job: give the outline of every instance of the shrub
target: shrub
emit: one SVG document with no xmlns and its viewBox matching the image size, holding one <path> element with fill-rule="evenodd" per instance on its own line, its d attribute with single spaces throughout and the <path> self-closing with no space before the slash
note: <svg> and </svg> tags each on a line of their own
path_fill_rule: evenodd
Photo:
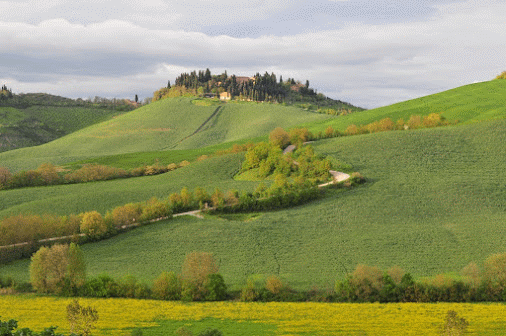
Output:
<svg viewBox="0 0 506 336">
<path fill-rule="evenodd" d="M 12 175 L 8 169 L 4 167 L 0 167 L 0 190 L 6 188 L 9 183 L 10 180 Z"/>
<path fill-rule="evenodd" d="M 265 286 L 268 291 L 275 295 L 279 294 L 282 288 L 283 288 L 283 284 L 279 278 L 275 276 L 271 276 L 266 280 L 266 284 Z"/>
<path fill-rule="evenodd" d="M 153 287 L 153 296 L 158 299 L 167 300 L 177 300 L 181 298 L 181 279 L 173 272 L 163 272 L 158 278 L 154 280 Z"/>
<path fill-rule="evenodd" d="M 226 293 L 227 288 L 224 280 L 221 274 L 216 273 L 214 274 L 209 274 L 204 285 L 205 287 L 205 300 L 210 301 L 215 301 L 224 300 L 227 295 L 227 291 Z"/>
<path fill-rule="evenodd" d="M 40 175 L 40 177 L 45 185 L 48 185 L 57 184 L 61 183 L 62 179 L 59 175 L 55 166 L 49 163 L 42 163 L 37 169 L 37 171 Z"/>
<path fill-rule="evenodd" d="M 359 134 L 359 130 L 357 126 L 353 124 L 352 124 L 348 126 L 345 131 L 345 134 L 350 135 L 354 135 Z"/>
<path fill-rule="evenodd" d="M 82 219 L 80 227 L 80 232 L 85 234 L 92 239 L 97 239 L 103 237 L 107 233 L 108 229 L 101 214 L 96 211 L 90 211 L 92 212 L 87 212 L 82 215 Z"/>
<path fill-rule="evenodd" d="M 185 160 L 183 160 L 183 161 L 179 163 L 179 167 L 185 167 L 191 164 L 189 161 Z"/>
<path fill-rule="evenodd" d="M 139 219 L 142 213 L 142 209 L 140 204 L 128 203 L 128 204 L 114 208 L 112 212 L 112 216 L 113 222 L 116 227 L 120 227 L 125 225 L 129 225 L 139 221 Z"/>
<path fill-rule="evenodd" d="M 407 124 L 409 128 L 410 129 L 414 129 L 421 128 L 423 125 L 421 116 L 417 115 L 412 115 L 408 121 Z"/>
<path fill-rule="evenodd" d="M 309 140 L 311 136 L 307 128 L 297 128 L 290 130 L 289 134 L 290 142 L 290 143 L 298 147 L 302 146 L 303 143 Z"/>
<path fill-rule="evenodd" d="M 168 217 L 172 215 L 172 210 L 167 201 L 160 201 L 155 197 L 153 197 L 142 206 L 142 212 L 139 218 L 140 221 L 145 221 L 164 217 Z"/>
<path fill-rule="evenodd" d="M 286 147 L 290 142 L 290 136 L 288 132 L 287 132 L 282 128 L 280 127 L 276 127 L 269 135 L 269 143 L 282 149 Z"/>
</svg>

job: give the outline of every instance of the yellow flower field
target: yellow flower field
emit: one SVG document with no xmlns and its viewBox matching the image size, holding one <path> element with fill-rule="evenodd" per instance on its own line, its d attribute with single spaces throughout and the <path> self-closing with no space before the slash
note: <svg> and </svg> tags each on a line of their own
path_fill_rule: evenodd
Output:
<svg viewBox="0 0 506 336">
<path fill-rule="evenodd" d="M 276 326 L 275 335 L 401 335 L 438 335 L 439 328 L 443 323 L 448 310 L 454 310 L 469 322 L 469 335 L 506 335 L 506 304 L 456 304 L 448 303 L 426 304 L 405 303 L 401 304 L 349 304 L 327 303 L 253 303 L 231 302 L 205 303 L 189 303 L 128 299 L 80 299 L 81 304 L 94 306 L 99 312 L 98 330 L 93 331 L 95 335 L 129 335 L 132 328 L 157 326 L 157 320 L 197 321 L 207 317 L 240 322 L 246 321 L 267 324 Z M 71 300 L 69 299 L 28 295 L 0 296 L 0 316 L 2 320 L 17 319 L 20 327 L 28 327 L 37 332 L 52 325 L 59 326 L 58 331 L 68 333 L 68 327 L 65 315 L 66 306 Z"/>
</svg>

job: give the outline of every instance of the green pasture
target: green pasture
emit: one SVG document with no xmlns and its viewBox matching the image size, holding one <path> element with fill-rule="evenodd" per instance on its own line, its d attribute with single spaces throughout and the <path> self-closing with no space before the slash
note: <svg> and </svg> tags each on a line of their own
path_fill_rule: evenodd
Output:
<svg viewBox="0 0 506 336">
<path fill-rule="evenodd" d="M 195 162 L 188 166 L 161 175 L 138 177 L 133 178 L 75 184 L 27 188 L 0 191 L 0 218 L 19 213 L 32 213 L 39 214 L 50 213 L 59 215 L 76 214 L 86 211 L 96 210 L 103 213 L 117 206 L 132 202 L 146 201 L 153 197 L 164 198 L 174 192 L 180 192 L 183 187 L 187 187 L 191 190 L 198 186 L 205 188 L 211 194 L 217 186 L 223 191 L 234 189 L 239 190 L 253 190 L 258 182 L 236 181 L 232 178 L 239 169 L 244 154 L 240 153 Z"/>
<path fill-rule="evenodd" d="M 0 150 L 10 150 L 15 148 L 38 145 L 42 143 L 50 141 L 96 123 L 101 122 L 121 113 L 115 110 L 90 107 L 62 106 L 43 106 L 36 105 L 25 108 L 0 107 L 0 143 Z"/>
<path fill-rule="evenodd" d="M 488 120 L 501 119 L 506 118 L 506 106 L 505 102 L 506 92 L 506 81 L 494 80 L 493 81 L 471 84 L 435 94 L 379 108 L 352 113 L 352 114 L 328 120 L 308 123 L 307 126 L 310 131 L 315 132 L 323 131 L 329 126 L 341 131 L 344 131 L 349 125 L 354 124 L 358 126 L 363 125 L 386 118 L 391 118 L 394 122 L 402 118 L 406 123 L 412 115 L 419 115 L 423 116 L 433 113 L 440 113 L 449 121 L 459 121 L 459 123 L 470 123 Z"/>
<path fill-rule="evenodd" d="M 23 148 L 0 154 L 0 164 L 14 171 L 25 169 L 33 169 L 42 163 L 49 162 L 57 165 L 84 160 L 97 160 L 101 157 L 141 152 L 165 151 L 175 149 L 186 149 L 206 147 L 212 145 L 219 145 L 225 142 L 243 142 L 249 139 L 265 136 L 277 126 L 290 127 L 304 122 L 333 118 L 325 115 L 304 111 L 299 108 L 265 103 L 230 103 L 223 105 L 192 104 L 192 98 L 174 98 L 161 100 L 104 122 L 90 126 L 46 144 L 31 148 Z M 219 108 L 218 112 L 213 117 L 213 113 Z"/>
<path fill-rule="evenodd" d="M 295 208 L 263 213 L 259 216 L 179 218 L 142 227 L 108 240 L 83 246 L 90 276 L 105 272 L 117 278 L 129 274 L 146 281 L 154 280 L 162 271 L 179 271 L 185 255 L 192 251 L 214 252 L 226 283 L 237 290 L 251 274 L 263 278 L 275 273 L 296 289 L 323 288 L 333 286 L 335 279 L 343 277 L 360 263 L 387 268 L 396 264 L 417 277 L 431 276 L 440 273 L 455 273 L 472 261 L 481 264 L 490 254 L 505 252 L 506 188 L 506 119 L 453 127 L 380 133 L 324 140 L 314 143 L 316 151 L 349 162 L 369 180 L 366 184 L 351 190 L 330 190 L 326 198 Z M 0 273 L 27 280 L 27 260 L 0 267 Z M 239 185 L 231 177 L 234 163 L 221 174 L 216 166 L 211 169 L 218 177 L 208 177 L 210 186 L 216 179 L 230 182 L 219 184 L 241 189 L 251 185 Z M 201 161 L 192 168 L 204 170 L 214 161 Z M 119 184 L 109 198 L 116 198 L 121 194 Z M 57 202 L 49 200 L 45 206 L 48 210 Z M 131 192 L 136 195 L 142 191 L 140 187 Z M 106 196 L 101 196 L 97 203 L 104 202 Z M 123 192 L 129 193 L 131 188 L 126 186 Z M 198 185 L 198 174 L 194 181 Z"/>
</svg>

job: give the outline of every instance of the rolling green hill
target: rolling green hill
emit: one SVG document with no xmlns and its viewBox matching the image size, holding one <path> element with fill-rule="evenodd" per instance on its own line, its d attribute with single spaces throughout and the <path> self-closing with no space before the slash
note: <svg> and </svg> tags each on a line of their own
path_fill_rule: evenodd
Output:
<svg viewBox="0 0 506 336">
<path fill-rule="evenodd" d="M 86 128 L 41 146 L 0 153 L 0 162 L 10 170 L 32 169 L 44 162 L 59 164 L 108 155 L 149 151 L 196 148 L 219 144 L 223 142 L 242 140 L 267 135 L 275 126 L 290 127 L 309 121 L 330 119 L 329 116 L 304 111 L 298 108 L 264 103 L 231 103 L 214 105 L 194 104 L 191 98 L 175 98 L 161 100 L 115 118 Z"/>
<path fill-rule="evenodd" d="M 440 273 L 456 274 L 471 261 L 481 264 L 490 254 L 505 252 L 506 192 L 506 114 L 504 102 L 506 82 L 493 81 L 475 84 L 383 108 L 330 119 L 280 105 L 238 104 L 199 106 L 196 110 L 190 99 L 164 100 L 102 124 L 93 126 L 39 148 L 42 154 L 50 153 L 83 157 L 129 150 L 134 160 L 141 143 L 152 151 L 169 146 L 185 149 L 264 135 L 274 127 L 269 122 L 306 123 L 316 128 L 335 124 L 340 129 L 351 123 L 362 124 L 388 117 L 395 119 L 441 111 L 449 119 L 461 119 L 460 125 L 439 128 L 386 132 L 322 140 L 314 143 L 315 150 L 347 162 L 367 177 L 369 183 L 351 190 L 331 190 L 326 198 L 295 208 L 263 213 L 245 222 L 238 217 L 179 218 L 146 226 L 107 240 L 83 246 L 90 276 L 106 272 L 115 277 L 131 274 L 141 279 L 152 280 L 165 270 L 178 272 L 185 255 L 193 251 L 209 251 L 216 255 L 226 282 L 234 288 L 241 286 L 251 274 L 265 276 L 277 274 L 296 289 L 332 286 L 336 277 L 342 277 L 360 263 L 387 268 L 396 264 L 419 278 Z M 257 182 L 237 181 L 232 178 L 239 167 L 242 153 L 204 160 L 170 173 L 156 176 L 73 185 L 0 191 L 0 216 L 15 212 L 52 212 L 60 214 L 96 209 L 101 211 L 126 202 L 144 200 L 152 196 L 162 197 L 185 186 L 194 187 L 251 190 Z M 148 131 L 136 134 L 132 124 L 141 130 L 160 125 L 161 117 L 150 119 L 148 111 L 171 117 L 175 112 L 163 113 L 163 106 L 179 106 L 178 112 L 192 110 L 201 120 L 191 125 L 182 118 L 176 122 L 182 127 L 161 140 Z M 28 280 L 28 260 L 0 266 L 0 273 Z M 29 153 L 20 150 L 1 154 L 15 153 L 10 162 L 31 164 Z M 289 121 L 268 116 L 276 110 L 293 112 L 295 117 Z M 93 134 L 102 136 L 99 148 L 82 140 Z M 58 142 L 66 138 L 78 147 L 80 138 L 83 148 L 65 147 Z M 109 161 L 120 160 L 119 156 L 108 156 Z M 185 153 L 175 150 L 174 157 Z M 123 138 L 122 130 L 130 134 Z M 72 156 L 62 158 L 70 161 Z"/>
<path fill-rule="evenodd" d="M 358 126 L 366 124 L 386 118 L 391 118 L 394 122 L 402 117 L 407 122 L 411 115 L 419 115 L 423 116 L 433 113 L 440 113 L 448 120 L 453 121 L 457 120 L 461 123 L 465 124 L 487 120 L 500 119 L 506 118 L 506 81 L 502 80 L 494 80 L 486 82 L 471 84 L 435 94 L 375 109 L 367 110 L 345 116 L 341 118 L 337 118 L 313 123 L 307 125 L 312 132 L 324 131 L 326 127 L 331 126 L 335 129 L 343 131 L 350 125 L 354 124 Z"/>
<path fill-rule="evenodd" d="M 220 267 L 227 282 L 237 288 L 252 274 L 268 275 L 277 273 L 295 288 L 308 289 L 311 285 L 331 286 L 336 277 L 342 277 L 359 263 L 379 266 L 383 268 L 398 265 L 417 276 L 429 276 L 444 272 L 456 272 L 473 260 L 479 264 L 490 254 L 504 252 L 506 212 L 506 146 L 506 120 L 498 120 L 455 127 L 382 133 L 325 140 L 315 144 L 317 151 L 349 161 L 370 180 L 367 184 L 350 191 L 333 191 L 324 199 L 291 209 L 264 213 L 251 221 L 227 220 L 214 217 L 205 219 L 181 218 L 144 227 L 108 240 L 83 246 L 91 275 L 106 272 L 116 277 L 130 273 L 141 279 L 151 280 L 164 270 L 178 271 L 186 253 L 196 250 L 214 252 L 220 262 Z M 27 260 L 1 267 L 0 272 L 4 274 L 12 273 L 27 280 Z M 219 175 L 218 180 L 231 178 Z"/>
<path fill-rule="evenodd" d="M 75 100 L 47 94 L 22 94 L 14 95 L 11 99 L 2 101 L 0 105 L 0 152 L 25 147 L 43 144 L 91 125 L 111 118 L 133 108 L 124 104 L 115 106 L 111 105 L 95 104 L 88 102 Z"/>
</svg>

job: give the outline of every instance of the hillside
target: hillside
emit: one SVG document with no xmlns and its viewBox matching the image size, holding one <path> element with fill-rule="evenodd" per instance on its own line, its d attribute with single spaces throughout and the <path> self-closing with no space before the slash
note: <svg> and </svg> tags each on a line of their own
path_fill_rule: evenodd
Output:
<svg viewBox="0 0 506 336">
<path fill-rule="evenodd" d="M 178 271 L 185 254 L 194 250 L 212 251 L 220 261 L 220 267 L 227 283 L 237 288 L 252 274 L 268 275 L 277 273 L 295 288 L 307 289 L 312 285 L 323 287 L 332 285 L 336 277 L 342 277 L 359 263 L 388 267 L 396 264 L 417 276 L 429 276 L 444 272 L 456 273 L 471 261 L 480 263 L 491 254 L 505 251 L 503 244 L 506 235 L 501 228 L 506 219 L 504 208 L 506 204 L 506 164 L 503 159 L 506 154 L 506 120 L 498 120 L 462 126 L 401 132 L 390 132 L 325 140 L 315 144 L 317 150 L 351 163 L 370 180 L 366 185 L 350 191 L 333 191 L 325 199 L 291 209 L 264 213 L 252 220 L 242 221 L 240 217 L 196 219 L 192 218 L 180 218 L 141 228 L 108 240 L 83 246 L 91 275 L 106 272 L 118 278 L 128 273 L 142 279 L 151 280 L 164 270 Z M 12 273 L 27 280 L 27 260 L 0 268 L 3 274 Z M 227 180 L 226 174 L 215 178 Z"/>
<path fill-rule="evenodd" d="M 289 127 L 310 121 L 326 120 L 332 117 L 326 115 L 304 111 L 300 108 L 283 106 L 276 104 L 246 103 L 206 104 L 192 98 L 173 98 L 155 102 L 110 120 L 86 128 L 41 146 L 0 153 L 1 164 L 12 170 L 32 169 L 44 162 L 59 164 L 108 155 L 149 151 L 196 148 L 219 144 L 223 142 L 236 141 L 265 136 L 276 126 Z"/>
<path fill-rule="evenodd" d="M 80 100 L 76 100 L 42 93 L 40 94 L 16 94 L 0 100 L 0 152 L 25 147 L 34 146 L 46 143 L 90 125 L 104 121 L 114 116 L 133 109 L 119 100 L 116 104 L 96 103 Z"/>
<path fill-rule="evenodd" d="M 249 215 L 212 216 L 202 219 L 187 217 L 152 224 L 104 241 L 83 245 L 90 276 L 106 272 L 115 277 L 131 274 L 148 282 L 165 270 L 178 272 L 184 256 L 194 250 L 213 252 L 219 261 L 221 272 L 230 286 L 237 290 L 250 275 L 267 276 L 275 273 L 296 289 L 332 286 L 336 277 L 343 277 L 360 263 L 387 268 L 396 264 L 419 278 L 445 272 L 457 276 L 460 269 L 474 261 L 479 265 L 491 254 L 503 252 L 506 235 L 502 229 L 506 218 L 506 121 L 503 101 L 506 85 L 500 81 L 475 84 L 379 109 L 337 117 L 331 117 L 279 105 L 248 103 L 209 104 L 187 98 L 165 99 L 101 124 L 93 126 L 40 147 L 40 159 L 49 153 L 84 157 L 130 150 L 130 157 L 116 154 L 105 159 L 125 164 L 139 157 L 149 157 L 146 152 L 135 154 L 139 149 L 194 148 L 190 150 L 165 151 L 169 157 L 180 158 L 186 153 L 195 156 L 209 144 L 223 145 L 224 141 L 247 141 L 249 137 L 264 136 L 274 127 L 306 123 L 316 128 L 331 123 L 343 126 L 350 123 L 366 123 L 386 117 L 406 119 L 415 112 L 423 115 L 445 108 L 448 119 L 459 118 L 463 123 L 447 127 L 378 133 L 321 140 L 313 144 L 316 151 L 349 163 L 369 179 L 367 184 L 351 190 L 333 190 L 323 199 L 295 208 Z M 258 182 L 233 180 L 233 175 L 238 171 L 243 153 L 196 162 L 187 167 L 162 175 L 93 183 L 0 191 L 0 216 L 16 213 L 73 213 L 94 209 L 104 211 L 114 206 L 155 196 L 163 197 L 186 186 L 191 189 L 200 185 L 211 191 L 216 187 L 224 189 L 252 190 Z M 0 273 L 27 280 L 28 260 L 0 266 Z M 14 154 L 26 156 L 12 157 L 10 162 L 32 164 L 28 148 L 1 154 L 0 159 Z M 169 127 L 171 121 L 175 126 L 164 138 L 148 128 Z M 200 119 L 194 122 L 184 118 L 190 111 Z"/>
<path fill-rule="evenodd" d="M 485 120 L 501 119 L 506 118 L 506 81 L 498 80 L 494 80 L 486 82 L 478 83 L 467 85 L 435 94 L 375 109 L 367 110 L 351 114 L 343 117 L 309 124 L 308 127 L 312 132 L 324 131 L 326 127 L 331 126 L 335 129 L 343 131 L 350 125 L 354 124 L 358 126 L 366 124 L 386 118 L 391 118 L 394 122 L 401 118 L 407 121 L 413 115 L 419 115 L 423 116 L 433 113 L 439 113 L 448 120 L 453 121 L 457 120 L 462 124 L 477 122 Z"/>
</svg>

